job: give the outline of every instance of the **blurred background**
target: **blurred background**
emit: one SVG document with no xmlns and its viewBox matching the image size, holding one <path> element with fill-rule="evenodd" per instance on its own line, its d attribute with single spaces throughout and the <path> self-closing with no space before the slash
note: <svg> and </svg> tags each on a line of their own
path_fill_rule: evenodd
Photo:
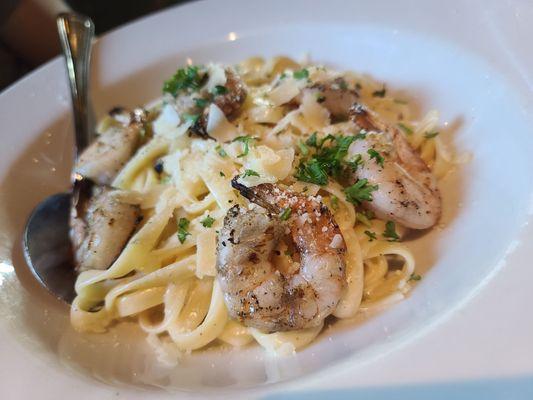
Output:
<svg viewBox="0 0 533 400">
<path fill-rule="evenodd" d="M 0 91 L 4 89 L 38 66 L 57 55 L 60 50 L 55 21 L 56 15 L 61 12 L 74 11 L 90 16 L 95 23 L 97 36 L 122 24 L 152 12 L 174 5 L 184 3 L 192 0 L 0 0 Z"/>
</svg>

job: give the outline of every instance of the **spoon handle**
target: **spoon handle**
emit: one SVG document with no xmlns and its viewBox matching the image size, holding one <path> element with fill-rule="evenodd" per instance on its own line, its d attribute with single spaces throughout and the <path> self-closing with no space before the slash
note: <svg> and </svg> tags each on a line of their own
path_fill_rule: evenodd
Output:
<svg viewBox="0 0 533 400">
<path fill-rule="evenodd" d="M 56 22 L 65 60 L 71 90 L 75 127 L 76 153 L 78 156 L 88 145 L 92 137 L 92 133 L 89 130 L 88 87 L 88 80 L 91 50 L 91 46 L 94 35 L 94 24 L 90 18 L 82 15 L 71 13 L 63 13 L 58 15 Z"/>
</svg>

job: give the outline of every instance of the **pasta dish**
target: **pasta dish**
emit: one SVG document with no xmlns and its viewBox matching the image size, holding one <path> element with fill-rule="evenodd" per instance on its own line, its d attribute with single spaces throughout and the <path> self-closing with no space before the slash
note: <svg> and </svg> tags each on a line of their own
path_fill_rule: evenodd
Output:
<svg viewBox="0 0 533 400">
<path fill-rule="evenodd" d="M 221 343 L 237 347 L 256 342 L 272 353 L 289 354 L 311 343 L 326 324 L 401 301 L 421 277 L 415 272 L 415 257 L 401 240 L 409 230 L 429 229 L 438 223 L 441 212 L 441 197 L 437 183 L 454 161 L 439 136 L 438 112 L 431 111 L 416 121 L 408 100 L 390 95 L 386 86 L 356 72 L 339 72 L 323 66 L 297 62 L 284 56 L 266 60 L 254 57 L 232 67 L 213 64 L 185 66 L 164 82 L 162 97 L 141 109 L 114 108 L 98 125 L 98 138 L 80 155 L 74 171 L 84 182 L 71 211 L 71 233 L 77 268 L 76 296 L 71 308 L 71 323 L 77 331 L 103 332 L 115 322 L 133 318 L 158 350 L 184 353 Z"/>
</svg>

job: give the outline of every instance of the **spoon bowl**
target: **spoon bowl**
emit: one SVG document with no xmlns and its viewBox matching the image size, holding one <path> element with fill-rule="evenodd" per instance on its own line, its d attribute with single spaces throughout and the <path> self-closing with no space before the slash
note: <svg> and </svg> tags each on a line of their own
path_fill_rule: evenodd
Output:
<svg viewBox="0 0 533 400">
<path fill-rule="evenodd" d="M 26 225 L 23 238 L 23 248 L 25 259 L 36 280 L 58 299 L 70 304 L 75 296 L 74 288 L 76 277 L 72 246 L 69 234 L 70 228 L 69 220 L 73 197 L 76 198 L 80 185 L 74 184 L 73 192 L 61 193 L 50 196 L 38 205 L 31 214 Z M 94 36 L 94 25 L 90 18 L 77 14 L 67 13 L 58 15 L 57 21 L 58 31 L 64 55 L 69 79 L 75 128 L 76 153 L 79 154 L 90 142 L 92 137 L 88 119 L 88 75 L 92 40 Z"/>
<path fill-rule="evenodd" d="M 70 304 L 75 296 L 74 285 L 76 277 L 73 262 L 72 247 L 69 236 L 69 218 L 71 202 L 71 193 L 58 193 L 47 198 L 36 207 L 29 218 L 24 234 L 24 256 L 35 278 L 57 298 Z"/>
</svg>

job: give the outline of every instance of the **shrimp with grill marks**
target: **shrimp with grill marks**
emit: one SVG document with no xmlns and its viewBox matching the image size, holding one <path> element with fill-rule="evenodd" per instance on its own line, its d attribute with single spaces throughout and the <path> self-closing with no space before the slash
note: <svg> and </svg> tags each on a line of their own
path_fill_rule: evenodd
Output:
<svg viewBox="0 0 533 400">
<path fill-rule="evenodd" d="M 247 208 L 236 205 L 228 211 L 218 240 L 217 257 L 217 276 L 225 295 L 225 301 L 231 316 L 249 326 L 268 332 L 295 330 L 317 326 L 335 310 L 346 283 L 344 254 L 346 250 L 344 240 L 336 223 L 327 207 L 323 205 L 318 197 L 306 196 L 269 184 L 263 184 L 248 188 L 234 179 L 231 185 L 257 206 Z M 286 233 L 289 233 L 300 258 L 299 268 L 291 273 L 281 271 L 272 261 L 275 248 Z"/>
<path fill-rule="evenodd" d="M 412 148 L 403 135 L 397 128 L 389 126 L 376 118 L 371 111 L 359 104 L 354 104 L 350 110 L 350 115 L 356 124 L 368 132 L 365 139 L 355 141 L 350 147 L 348 155 L 362 154 L 364 162 L 354 173 L 352 178 L 354 183 L 357 179 L 367 179 L 374 184 L 378 184 L 378 188 L 373 194 L 373 201 L 364 203 L 365 207 L 375 212 L 380 218 L 393 220 L 409 228 L 418 229 L 426 229 L 436 224 L 441 214 L 441 198 L 435 177 L 417 152 Z M 384 160 L 380 163 L 369 158 L 369 153 L 371 149 L 378 152 Z"/>
<path fill-rule="evenodd" d="M 136 109 L 130 112 L 120 108 L 115 108 L 110 112 L 110 116 L 116 121 L 117 125 L 98 136 L 94 142 L 82 152 L 77 161 L 75 167 L 75 172 L 85 178 L 89 178 L 94 182 L 100 185 L 110 185 L 114 178 L 135 152 L 139 144 L 144 123 L 146 117 L 145 112 L 141 109 Z"/>
<path fill-rule="evenodd" d="M 441 198 L 435 177 L 420 156 L 411 146 L 400 131 L 378 119 L 371 111 L 359 103 L 358 91 L 348 88 L 342 78 L 312 85 L 304 89 L 321 96 L 323 105 L 336 120 L 350 119 L 360 128 L 365 129 L 368 133 L 364 139 L 354 141 L 350 147 L 348 157 L 361 155 L 363 162 L 351 175 L 350 179 L 352 184 L 361 179 L 366 179 L 378 187 L 372 194 L 374 200 L 362 202 L 364 207 L 373 211 L 380 218 L 394 221 L 413 229 L 426 229 L 436 224 L 441 214 Z M 373 152 L 375 160 L 370 157 Z"/>
</svg>

